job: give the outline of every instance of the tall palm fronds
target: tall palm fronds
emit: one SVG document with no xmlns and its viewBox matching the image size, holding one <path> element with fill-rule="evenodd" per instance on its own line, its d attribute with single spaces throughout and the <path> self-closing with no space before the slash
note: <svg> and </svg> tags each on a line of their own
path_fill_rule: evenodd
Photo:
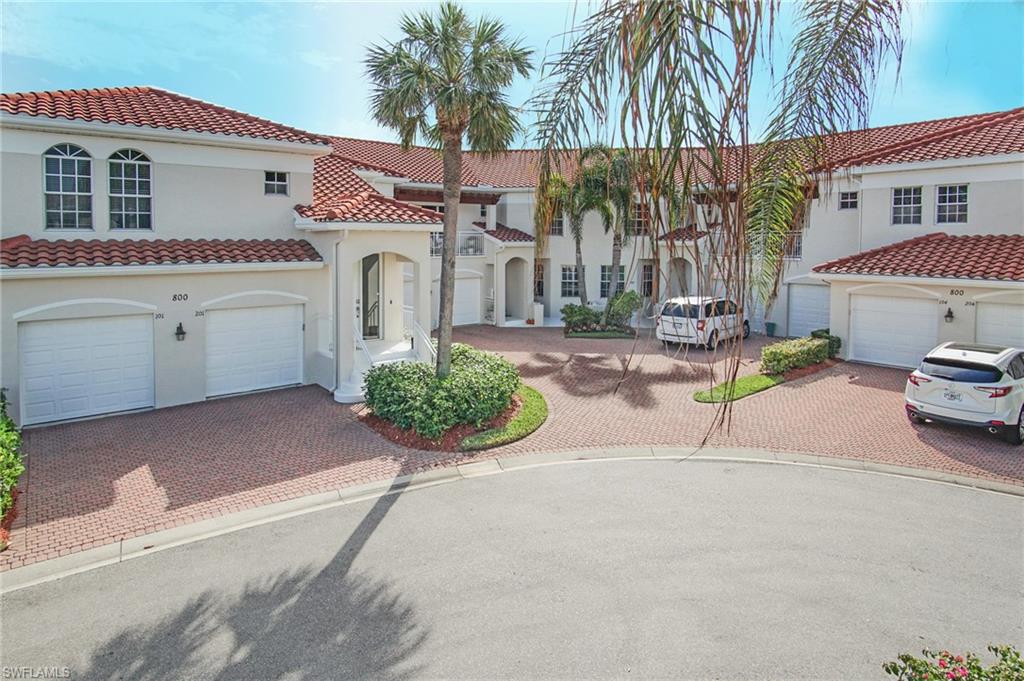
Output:
<svg viewBox="0 0 1024 681">
<path fill-rule="evenodd" d="M 502 22 L 484 17 L 473 23 L 456 3 L 444 2 L 435 15 L 428 11 L 402 17 L 401 28 L 404 37 L 396 42 L 370 48 L 364 65 L 371 84 L 371 112 L 377 122 L 398 132 L 402 146 L 407 149 L 420 137 L 441 150 L 443 162 L 444 232 L 439 293 L 439 318 L 437 376 L 444 377 L 450 372 L 454 281 L 458 208 L 461 189 L 463 140 L 476 152 L 493 153 L 506 150 L 522 129 L 505 92 L 517 75 L 526 76 L 531 72 L 531 50 L 508 38 Z"/>
<path fill-rule="evenodd" d="M 716 221 L 718 246 L 708 254 L 706 292 L 719 280 L 727 296 L 747 303 L 755 291 L 761 305 L 771 305 L 782 277 L 784 245 L 801 226 L 808 201 L 821 186 L 830 182 L 830 134 L 867 126 L 870 100 L 881 65 L 888 57 L 902 58 L 901 0 L 803 0 L 796 8 L 796 30 L 785 69 L 772 69 L 776 23 L 784 6 L 781 0 L 604 0 L 596 11 L 566 36 L 566 48 L 544 63 L 542 89 L 533 102 L 539 115 L 536 133 L 541 149 L 541 184 L 552 173 L 566 150 L 581 148 L 586 137 L 612 126 L 631 156 L 650 205 L 660 213 L 669 204 L 698 205 Z M 754 145 L 751 118 L 754 73 L 770 73 L 770 95 L 775 103 L 760 143 Z M 742 350 L 739 342 L 730 349 L 725 377 L 735 378 Z M 676 224 L 652 214 L 659 233 L 670 241 Z M 722 407 L 708 433 L 727 422 L 729 407 Z"/>
</svg>

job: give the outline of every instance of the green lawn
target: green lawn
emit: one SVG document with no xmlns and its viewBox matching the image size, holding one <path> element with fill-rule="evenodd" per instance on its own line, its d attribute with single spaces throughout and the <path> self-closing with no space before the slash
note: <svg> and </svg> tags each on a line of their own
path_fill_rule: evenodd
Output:
<svg viewBox="0 0 1024 681">
<path fill-rule="evenodd" d="M 602 331 L 589 331 L 569 332 L 565 337 L 572 338 L 578 338 L 615 339 L 624 338 L 631 339 L 635 337 L 635 334 L 629 332 L 612 330 L 604 330 Z"/>
<path fill-rule="evenodd" d="M 710 390 L 702 390 L 694 393 L 694 399 L 699 402 L 706 403 L 718 403 L 732 401 L 757 393 L 782 383 L 785 379 L 780 375 L 772 375 L 768 376 L 760 374 L 740 377 L 734 382 L 728 381 L 715 386 Z"/>
<path fill-rule="evenodd" d="M 519 413 L 507 424 L 503 427 L 482 432 L 466 437 L 459 446 L 462 451 L 482 450 L 513 442 L 523 438 L 535 431 L 546 420 L 548 412 L 547 404 L 540 392 L 526 385 L 522 385 L 517 393 L 522 400 L 522 406 Z"/>
</svg>

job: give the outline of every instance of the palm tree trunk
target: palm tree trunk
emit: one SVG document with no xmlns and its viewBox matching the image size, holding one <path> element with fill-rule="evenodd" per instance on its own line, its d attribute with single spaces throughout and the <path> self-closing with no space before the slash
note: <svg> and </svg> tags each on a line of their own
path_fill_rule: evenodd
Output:
<svg viewBox="0 0 1024 681">
<path fill-rule="evenodd" d="M 462 152 L 462 134 L 445 133 L 443 140 L 443 188 L 444 210 L 443 224 L 444 228 L 439 289 L 439 312 L 438 345 L 436 372 L 437 378 L 444 378 L 451 372 L 451 349 L 453 338 L 453 305 L 455 276 L 455 263 L 457 247 L 457 225 L 461 186 Z"/>
<path fill-rule="evenodd" d="M 611 268 L 611 278 L 608 291 L 607 303 L 603 314 L 602 323 L 607 325 L 611 301 L 619 291 L 618 284 L 618 272 L 621 265 L 623 241 L 621 231 L 617 230 L 613 230 Z"/>
<path fill-rule="evenodd" d="M 576 239 L 575 244 L 576 270 L 577 276 L 577 282 L 580 300 L 581 305 L 585 306 L 589 304 L 587 293 L 586 282 L 581 245 L 581 240 Z"/>
</svg>

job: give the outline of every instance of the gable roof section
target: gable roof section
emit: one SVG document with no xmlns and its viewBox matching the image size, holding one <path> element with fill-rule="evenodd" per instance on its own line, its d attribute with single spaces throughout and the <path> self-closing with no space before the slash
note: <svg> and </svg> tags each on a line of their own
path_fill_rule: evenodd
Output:
<svg viewBox="0 0 1024 681">
<path fill-rule="evenodd" d="M 125 87 L 0 94 L 0 111 L 11 115 L 73 120 L 253 138 L 307 144 L 323 145 L 329 142 L 327 138 L 245 113 L 150 86 Z"/>
<path fill-rule="evenodd" d="M 494 230 L 487 230 L 485 222 L 474 222 L 473 225 L 484 231 L 486 235 L 506 243 L 534 243 L 534 237 L 530 234 L 524 231 L 514 228 L 509 227 L 499 222 Z"/>
<path fill-rule="evenodd" d="M 345 157 L 388 169 L 395 175 L 407 177 L 412 181 L 440 185 L 443 181 L 443 169 L 440 153 L 434 149 L 422 146 L 414 146 L 405 151 L 396 143 L 358 139 L 345 137 L 330 137 L 334 153 Z M 472 164 L 464 162 L 462 172 L 462 183 L 468 185 L 478 185 L 482 183 L 473 171 Z"/>
<path fill-rule="evenodd" d="M 812 271 L 826 274 L 908 277 L 923 277 L 1007 281 L 1024 281 L 1024 235 L 1000 234 L 952 236 L 939 232 L 899 242 L 817 265 Z"/>
<path fill-rule="evenodd" d="M 0 265 L 4 268 L 120 266 L 247 263 L 283 263 L 320 262 L 322 258 L 312 245 L 304 240 L 241 239 L 237 240 L 202 239 L 194 240 L 120 240 L 63 240 L 34 240 L 23 234 L 0 241 Z"/>
</svg>

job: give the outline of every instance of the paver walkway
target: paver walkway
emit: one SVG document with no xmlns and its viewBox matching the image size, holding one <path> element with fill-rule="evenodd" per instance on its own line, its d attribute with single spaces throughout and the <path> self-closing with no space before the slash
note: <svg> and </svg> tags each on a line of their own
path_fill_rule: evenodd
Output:
<svg viewBox="0 0 1024 681">
<path fill-rule="evenodd" d="M 504 354 L 519 365 L 525 381 L 543 391 L 550 405 L 550 420 L 527 440 L 471 456 L 409 450 L 385 441 L 358 421 L 352 407 L 334 403 L 329 392 L 313 386 L 255 394 L 154 411 L 26 430 L 28 465 L 10 549 L 0 555 L 0 571 L 143 534 L 270 503 L 446 464 L 537 451 L 635 445 L 697 445 L 706 433 L 716 407 L 693 402 L 691 392 L 712 383 L 712 369 L 705 351 L 667 352 L 655 341 L 563 339 L 560 329 L 506 329 L 473 327 L 458 329 L 456 339 Z M 1024 485 L 1024 452 L 982 432 L 934 425 L 912 426 L 902 413 L 905 371 L 852 364 L 843 364 L 737 402 L 728 431 L 710 437 L 710 445 L 757 447 L 863 459 L 939 470 Z M 746 345 L 742 373 L 754 372 L 762 340 L 752 338 Z"/>
</svg>

